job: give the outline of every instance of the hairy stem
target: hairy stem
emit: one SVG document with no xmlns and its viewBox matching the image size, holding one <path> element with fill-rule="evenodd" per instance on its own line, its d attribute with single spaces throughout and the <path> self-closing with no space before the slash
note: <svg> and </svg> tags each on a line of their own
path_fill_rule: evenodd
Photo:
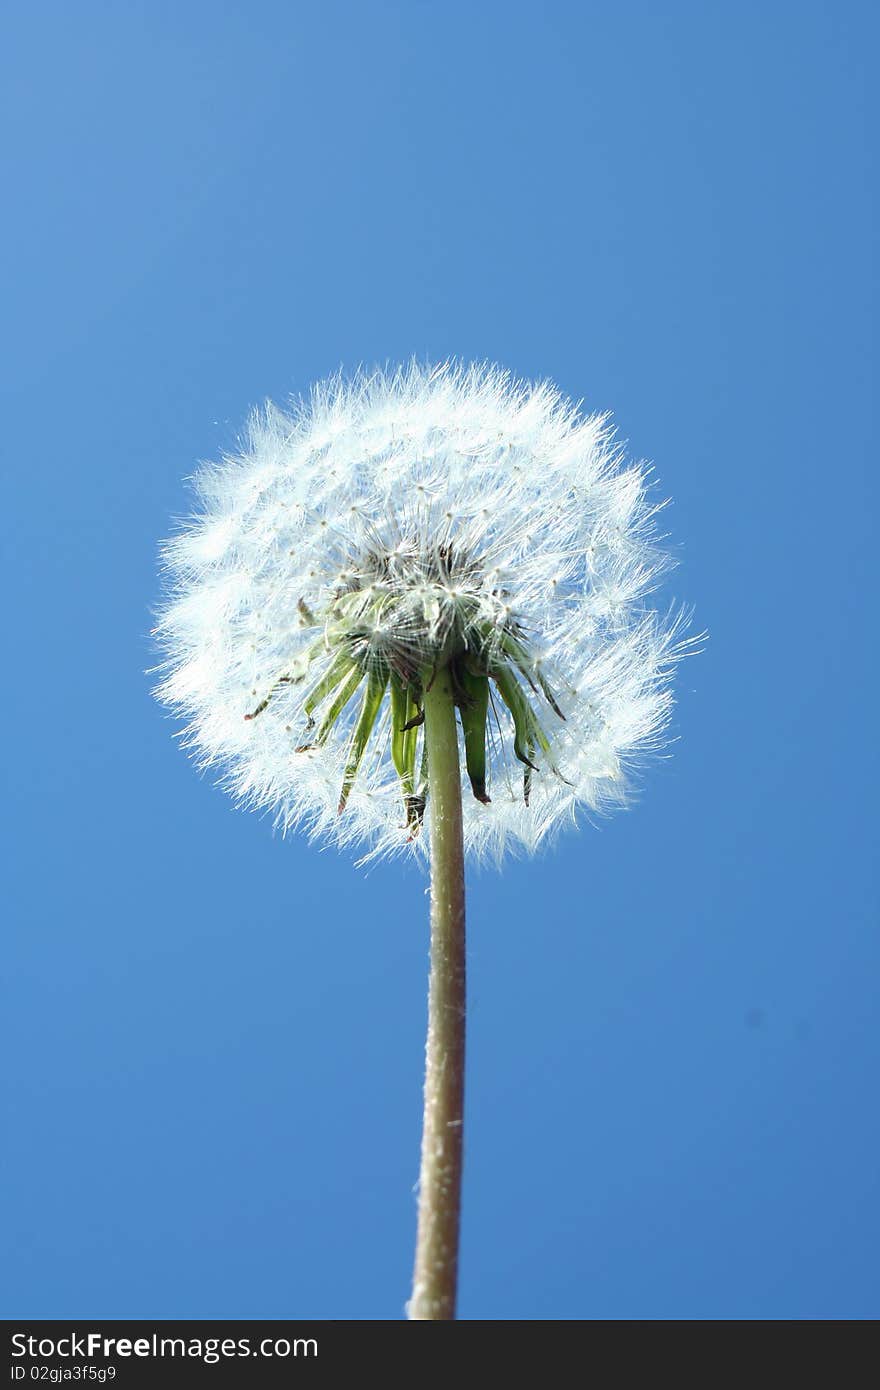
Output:
<svg viewBox="0 0 880 1390">
<path fill-rule="evenodd" d="M 464 859 L 462 829 L 461 778 L 453 688 L 448 670 L 441 670 L 425 691 L 424 702 L 431 833 L 431 954 L 417 1245 L 412 1296 L 407 1311 L 411 1320 L 450 1320 L 455 1318 L 462 1167 L 466 980 Z"/>
</svg>

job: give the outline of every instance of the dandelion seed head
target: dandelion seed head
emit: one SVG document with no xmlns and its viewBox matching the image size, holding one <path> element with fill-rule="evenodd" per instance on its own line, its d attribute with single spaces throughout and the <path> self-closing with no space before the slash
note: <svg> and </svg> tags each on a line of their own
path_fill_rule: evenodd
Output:
<svg viewBox="0 0 880 1390">
<path fill-rule="evenodd" d="M 323 382 L 284 411 L 270 403 L 252 414 L 239 453 L 203 467 L 195 479 L 199 510 L 162 549 L 169 586 L 156 629 L 165 654 L 159 698 L 185 719 L 183 743 L 245 806 L 269 810 L 284 832 L 296 827 L 373 855 L 424 847 L 421 820 L 430 816 L 419 723 L 421 694 L 439 667 L 451 669 L 461 721 L 465 847 L 476 857 L 498 860 L 510 849 L 533 850 L 584 808 L 598 812 L 626 803 L 641 755 L 659 746 L 671 712 L 671 670 L 688 648 L 685 614 L 660 613 L 648 601 L 671 563 L 656 533 L 657 503 L 645 468 L 627 463 L 607 415 L 585 415 L 548 383 L 526 384 L 489 365 L 412 366 Z"/>
</svg>

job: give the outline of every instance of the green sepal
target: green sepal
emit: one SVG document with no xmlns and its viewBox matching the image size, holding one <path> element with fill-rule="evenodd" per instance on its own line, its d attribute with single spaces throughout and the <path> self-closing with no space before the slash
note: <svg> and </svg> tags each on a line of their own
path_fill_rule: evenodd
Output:
<svg viewBox="0 0 880 1390">
<path fill-rule="evenodd" d="M 513 634 L 504 629 L 500 634 L 499 646 L 506 656 L 512 660 L 533 690 L 539 688 L 555 713 L 560 719 L 566 720 L 546 679 L 530 658 L 526 649 Z"/>
<path fill-rule="evenodd" d="M 486 745 L 489 698 L 489 685 L 487 676 L 474 674 L 461 664 L 457 673 L 458 684 L 460 689 L 459 710 L 465 745 L 466 766 L 474 797 L 485 805 L 491 801 L 486 791 Z"/>
<path fill-rule="evenodd" d="M 553 774 L 566 784 L 570 785 L 557 766 L 553 756 L 550 740 L 535 715 L 514 673 L 509 667 L 493 665 L 491 674 L 514 721 L 514 751 L 517 757 L 525 766 L 523 791 L 525 802 L 528 806 L 532 783 L 531 773 L 539 770 L 532 760 L 536 746 L 544 755 Z"/>
<path fill-rule="evenodd" d="M 415 789 L 416 762 L 419 738 L 419 726 L 424 723 L 424 714 L 419 705 L 419 691 L 415 686 L 409 685 L 407 694 L 406 720 L 402 728 L 405 736 L 404 747 L 404 760 L 405 774 L 409 781 L 411 790 Z M 417 717 L 421 713 L 421 720 Z"/>
<path fill-rule="evenodd" d="M 295 752 L 304 752 L 325 742 L 331 730 L 363 679 L 363 672 L 355 665 L 349 675 L 343 682 L 322 720 L 315 738 L 311 741 L 296 748 Z"/>
<path fill-rule="evenodd" d="M 398 675 L 392 671 L 390 679 L 391 729 L 391 757 L 401 782 L 404 796 L 412 793 L 412 778 L 407 779 L 406 751 L 407 733 L 405 729 L 409 699 L 408 690 Z"/>
<path fill-rule="evenodd" d="M 539 727 L 521 687 L 514 674 L 507 666 L 494 665 L 491 673 L 504 703 L 511 714 L 514 724 L 514 753 L 521 762 L 534 771 L 539 770 L 532 761 L 527 750 L 533 750 L 536 741 L 543 747 L 549 744 Z"/>
<path fill-rule="evenodd" d="M 304 713 L 310 717 L 324 699 L 334 691 L 343 679 L 349 676 L 353 669 L 357 669 L 358 680 L 362 674 L 355 664 L 349 652 L 343 650 L 336 653 L 324 675 L 306 696 L 303 706 Z"/>
<path fill-rule="evenodd" d="M 417 696 L 412 685 L 406 683 L 393 671 L 391 677 L 391 757 L 400 780 L 407 825 L 413 838 L 420 831 L 426 802 L 423 795 L 417 795 L 415 789 L 415 768 L 418 744 L 419 710 Z"/>
<path fill-rule="evenodd" d="M 354 784 L 365 749 L 376 722 L 382 703 L 389 678 L 388 666 L 384 665 L 369 672 L 361 711 L 350 741 L 348 761 L 346 765 L 338 809 L 339 814 L 345 809 L 349 794 Z"/>
<path fill-rule="evenodd" d="M 410 840 L 414 840 L 421 831 L 427 802 L 428 790 L 428 766 L 427 743 L 423 738 L 419 776 L 413 794 L 405 798 L 405 806 L 408 826 L 410 831 Z M 411 732 L 412 740 L 412 766 L 414 771 L 415 766 L 418 731 L 417 727 L 413 727 Z"/>
</svg>

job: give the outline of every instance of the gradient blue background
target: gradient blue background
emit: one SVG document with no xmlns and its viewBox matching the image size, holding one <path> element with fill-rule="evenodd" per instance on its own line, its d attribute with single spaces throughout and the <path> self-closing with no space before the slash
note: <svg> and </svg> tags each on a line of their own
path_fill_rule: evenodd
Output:
<svg viewBox="0 0 880 1390">
<path fill-rule="evenodd" d="M 877 902 L 871 835 L 876 799 L 876 433 L 872 155 L 877 7 L 855 3 L 254 4 L 13 4 L 6 14 L 1 86 L 7 144 L 2 247 L 9 357 L 3 371 L 5 739 L 5 1084 L 3 1316 L 397 1319 L 407 1296 L 413 1238 L 427 957 L 424 880 L 400 864 L 362 872 L 237 810 L 184 759 L 149 688 L 157 541 L 189 504 L 182 478 L 232 442 L 249 408 L 338 368 L 410 356 L 492 358 L 527 376 L 548 375 L 592 408 L 612 408 L 634 455 L 651 457 L 674 504 L 667 517 L 683 561 L 666 592 L 693 602 L 711 642 L 680 674 L 674 755 L 653 768 L 637 809 L 471 883 L 468 1131 L 461 1316 L 471 1319 L 875 1317 L 878 1313 Z"/>
</svg>

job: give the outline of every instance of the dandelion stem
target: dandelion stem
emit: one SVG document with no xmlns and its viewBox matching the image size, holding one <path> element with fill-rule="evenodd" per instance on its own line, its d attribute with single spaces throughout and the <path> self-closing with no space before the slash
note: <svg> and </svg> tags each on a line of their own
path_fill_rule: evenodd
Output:
<svg viewBox="0 0 880 1390">
<path fill-rule="evenodd" d="M 425 692 L 424 701 L 431 835 L 431 954 L 417 1243 L 412 1297 L 407 1310 L 411 1320 L 451 1320 L 455 1318 L 461 1189 L 465 1044 L 465 897 L 460 764 L 453 687 L 449 669 L 441 669 Z"/>
</svg>

